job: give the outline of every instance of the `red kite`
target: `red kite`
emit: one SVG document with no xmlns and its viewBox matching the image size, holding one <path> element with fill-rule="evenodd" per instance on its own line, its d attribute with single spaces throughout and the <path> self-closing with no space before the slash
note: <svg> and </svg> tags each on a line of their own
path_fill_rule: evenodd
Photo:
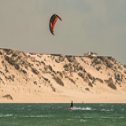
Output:
<svg viewBox="0 0 126 126">
<path fill-rule="evenodd" d="M 54 36 L 54 28 L 56 23 L 58 19 L 61 21 L 63 20 L 58 16 L 59 15 L 53 14 L 50 19 L 49 23 L 49 27 L 50 31 Z"/>
</svg>

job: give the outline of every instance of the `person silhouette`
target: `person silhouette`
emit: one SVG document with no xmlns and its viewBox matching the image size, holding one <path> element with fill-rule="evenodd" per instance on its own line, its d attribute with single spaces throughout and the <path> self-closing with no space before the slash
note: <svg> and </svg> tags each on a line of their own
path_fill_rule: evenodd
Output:
<svg viewBox="0 0 126 126">
<path fill-rule="evenodd" d="M 73 108 L 73 101 L 71 101 L 70 109 L 71 108 Z"/>
</svg>

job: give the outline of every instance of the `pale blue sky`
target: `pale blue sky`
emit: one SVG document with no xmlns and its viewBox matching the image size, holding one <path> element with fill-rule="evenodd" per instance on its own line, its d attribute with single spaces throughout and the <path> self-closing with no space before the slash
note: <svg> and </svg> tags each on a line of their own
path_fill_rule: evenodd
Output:
<svg viewBox="0 0 126 126">
<path fill-rule="evenodd" d="M 89 51 L 94 51 L 101 55 L 105 55 L 112 56 L 122 63 L 126 63 L 126 4 L 126 0 L 0 0 L 0 47 L 18 49 L 32 52 L 51 53 L 81 55 Z M 62 18 L 62 22 L 58 21 L 55 28 L 55 36 L 52 36 L 49 31 L 48 24 L 50 16 L 55 13 L 58 14 Z"/>
</svg>

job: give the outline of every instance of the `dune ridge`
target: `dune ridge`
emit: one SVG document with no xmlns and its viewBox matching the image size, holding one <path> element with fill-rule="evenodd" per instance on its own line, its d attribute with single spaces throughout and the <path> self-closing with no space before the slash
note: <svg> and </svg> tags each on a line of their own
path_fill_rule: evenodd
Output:
<svg viewBox="0 0 126 126">
<path fill-rule="evenodd" d="M 126 65 L 121 64 L 117 60 L 112 57 L 108 56 L 100 56 L 92 52 L 88 53 L 83 56 L 62 55 L 58 54 L 50 54 L 30 53 L 17 50 L 5 49 L 1 48 L 0 51 L 0 103 L 46 103 L 51 102 L 55 103 L 62 102 L 62 103 L 66 102 L 70 102 L 72 99 L 74 102 L 95 103 L 126 103 Z"/>
</svg>

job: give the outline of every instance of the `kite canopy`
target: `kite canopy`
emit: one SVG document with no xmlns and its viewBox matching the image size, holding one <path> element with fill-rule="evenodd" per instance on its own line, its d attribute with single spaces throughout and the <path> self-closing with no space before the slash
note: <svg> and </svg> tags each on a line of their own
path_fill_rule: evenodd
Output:
<svg viewBox="0 0 126 126">
<path fill-rule="evenodd" d="M 50 31 L 54 36 L 54 28 L 56 23 L 58 19 L 61 21 L 63 20 L 58 16 L 59 15 L 53 14 L 50 19 L 49 23 L 49 27 Z"/>
</svg>

